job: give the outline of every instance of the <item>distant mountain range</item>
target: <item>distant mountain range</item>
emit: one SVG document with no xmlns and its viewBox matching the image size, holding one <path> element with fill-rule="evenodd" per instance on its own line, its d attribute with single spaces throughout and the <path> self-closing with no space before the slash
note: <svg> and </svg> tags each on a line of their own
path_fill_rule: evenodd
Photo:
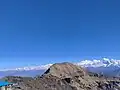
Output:
<svg viewBox="0 0 120 90">
<path fill-rule="evenodd" d="M 84 60 L 76 64 L 79 66 L 86 67 L 89 71 L 93 72 L 98 73 L 109 76 L 120 76 L 120 60 L 111 59 L 105 58 L 104 58 L 100 60 Z"/>
<path fill-rule="evenodd" d="M 120 67 L 120 60 L 111 59 L 105 58 L 98 60 L 97 59 L 91 60 L 84 60 L 76 64 L 84 67 L 96 67 L 94 68 L 99 67 L 112 67 L 110 66 Z"/>
<path fill-rule="evenodd" d="M 89 71 L 97 73 L 101 73 L 107 75 L 116 76 L 120 76 L 120 60 L 110 59 L 106 58 L 102 58 L 104 59 L 96 60 L 97 59 L 93 60 L 83 60 L 77 63 L 73 63 L 79 66 L 81 66 L 88 69 Z M 34 66 L 19 68 L 12 69 L 8 69 L 0 70 L 0 77 L 7 76 L 31 76 L 40 75 L 46 71 L 52 64 L 45 64 L 47 65 Z"/>
</svg>

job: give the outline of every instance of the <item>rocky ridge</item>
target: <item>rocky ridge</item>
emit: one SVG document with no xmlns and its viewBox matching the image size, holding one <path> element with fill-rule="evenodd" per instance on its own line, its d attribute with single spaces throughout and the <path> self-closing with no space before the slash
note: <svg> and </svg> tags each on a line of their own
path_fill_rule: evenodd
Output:
<svg viewBox="0 0 120 90">
<path fill-rule="evenodd" d="M 120 82 L 119 78 L 111 77 L 105 77 L 105 76 L 94 73 L 91 73 L 84 69 L 75 65 L 65 62 L 67 63 L 60 63 L 54 64 L 41 76 L 36 76 L 35 78 L 21 77 L 16 77 L 10 76 L 3 79 L 6 80 L 10 82 L 17 83 L 17 84 L 21 90 L 120 90 Z M 18 89 L 14 87 L 14 90 L 16 90 Z"/>
</svg>

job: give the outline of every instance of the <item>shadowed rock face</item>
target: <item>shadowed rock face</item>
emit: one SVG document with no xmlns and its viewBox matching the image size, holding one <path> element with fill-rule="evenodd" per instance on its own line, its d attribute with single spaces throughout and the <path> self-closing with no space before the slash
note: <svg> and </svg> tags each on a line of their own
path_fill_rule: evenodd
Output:
<svg viewBox="0 0 120 90">
<path fill-rule="evenodd" d="M 120 90 L 120 82 L 119 78 L 110 78 L 98 75 L 99 74 L 94 73 L 90 73 L 86 72 L 87 71 L 82 68 L 77 66 L 70 63 L 59 63 L 52 65 L 42 76 L 38 76 L 34 78 L 20 77 L 7 77 L 3 79 L 6 80 L 14 83 L 14 82 L 18 84 L 18 85 L 21 89 L 22 90 Z M 13 90 L 17 90 L 17 87 L 13 87 Z"/>
</svg>

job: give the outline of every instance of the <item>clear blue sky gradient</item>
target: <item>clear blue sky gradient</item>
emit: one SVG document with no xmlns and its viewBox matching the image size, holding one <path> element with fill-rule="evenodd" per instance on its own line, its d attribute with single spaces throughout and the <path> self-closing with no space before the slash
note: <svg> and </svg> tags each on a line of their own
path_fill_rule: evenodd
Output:
<svg viewBox="0 0 120 90">
<path fill-rule="evenodd" d="M 73 62 L 77 62 L 77 60 L 100 57 L 120 58 L 120 0 L 1 0 L 0 3 L 0 58 L 1 62 L 0 64 L 0 68 L 13 67 L 17 67 L 26 65 L 30 64 L 42 64 L 67 61 Z"/>
</svg>

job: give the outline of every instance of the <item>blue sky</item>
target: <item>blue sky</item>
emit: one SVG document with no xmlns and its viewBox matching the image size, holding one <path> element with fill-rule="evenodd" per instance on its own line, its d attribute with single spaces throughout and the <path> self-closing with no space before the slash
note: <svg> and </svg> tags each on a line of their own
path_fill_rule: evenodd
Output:
<svg viewBox="0 0 120 90">
<path fill-rule="evenodd" d="M 99 58 L 104 57 L 116 58 L 120 59 L 120 41 L 119 43 L 120 35 L 120 11 L 119 13 L 120 7 L 120 1 L 118 0 L 73 0 L 19 0 L 1 0 L 0 3 L 0 59 L 1 61 L 0 68 L 12 67 L 16 67 L 35 64 L 42 64 L 67 61 L 73 62 L 77 62 L 78 60 L 85 59 Z"/>
</svg>

